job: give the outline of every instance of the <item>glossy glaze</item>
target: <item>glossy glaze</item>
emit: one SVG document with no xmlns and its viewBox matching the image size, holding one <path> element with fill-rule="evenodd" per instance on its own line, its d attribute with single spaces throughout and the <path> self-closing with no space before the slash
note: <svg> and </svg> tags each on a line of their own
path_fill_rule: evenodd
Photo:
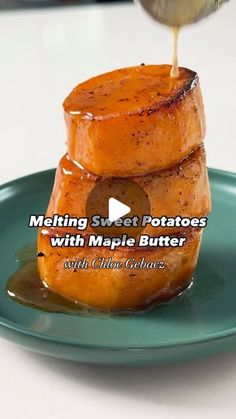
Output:
<svg viewBox="0 0 236 419">
<path fill-rule="evenodd" d="M 80 314 L 84 311 L 83 307 L 79 304 L 62 297 L 45 286 L 41 280 L 38 273 L 37 261 L 36 259 L 27 262 L 21 266 L 19 268 L 9 279 L 7 283 L 6 290 L 10 298 L 15 302 L 41 310 L 50 312 L 54 312 L 70 314 Z"/>
</svg>

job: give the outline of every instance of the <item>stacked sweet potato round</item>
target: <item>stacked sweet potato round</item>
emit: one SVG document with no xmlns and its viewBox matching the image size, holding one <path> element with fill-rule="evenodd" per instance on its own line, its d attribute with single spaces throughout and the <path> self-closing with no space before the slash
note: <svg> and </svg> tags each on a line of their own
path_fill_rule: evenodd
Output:
<svg viewBox="0 0 236 419">
<path fill-rule="evenodd" d="M 68 152 L 61 160 L 57 171 L 53 190 L 46 216 L 69 214 L 78 217 L 86 217 L 86 204 L 89 194 L 95 185 L 107 178 L 120 177 L 128 177 L 136 182 L 147 193 L 151 207 L 151 216 L 156 217 L 166 216 L 205 217 L 210 210 L 210 196 L 203 141 L 205 133 L 205 119 L 198 77 L 194 72 L 181 67 L 177 80 L 170 78 L 170 65 L 142 65 L 141 66 L 121 69 L 95 77 L 79 85 L 73 90 L 64 103 L 68 143 Z M 187 240 L 183 248 L 121 248 L 115 251 L 104 248 L 52 248 L 49 241 L 52 236 L 63 236 L 66 232 L 56 228 L 40 229 L 38 237 L 38 250 L 45 255 L 38 260 L 40 277 L 51 288 L 68 298 L 102 310 L 118 310 L 137 309 L 166 300 L 178 294 L 190 284 L 198 255 L 202 233 L 201 229 L 155 228 L 148 225 L 142 233 L 151 235 L 170 234 L 186 236 Z M 90 267 L 83 270 L 65 270 L 64 261 L 87 258 L 88 262 L 96 258 L 102 257 L 125 262 L 129 257 L 138 260 L 143 257 L 147 261 L 162 261 L 165 265 L 165 269 L 128 269 L 124 266 L 120 269 L 94 269 Z M 89 227 L 83 234 L 93 233 Z"/>
</svg>

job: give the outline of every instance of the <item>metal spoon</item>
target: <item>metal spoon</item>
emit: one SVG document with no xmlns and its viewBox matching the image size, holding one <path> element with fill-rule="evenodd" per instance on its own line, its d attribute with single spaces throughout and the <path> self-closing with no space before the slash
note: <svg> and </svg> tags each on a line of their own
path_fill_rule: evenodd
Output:
<svg viewBox="0 0 236 419">
<path fill-rule="evenodd" d="M 181 27 L 181 26 L 193 23 L 207 16 L 219 8 L 224 2 L 229 0 L 137 0 L 146 11 L 157 21 L 166 25 L 173 27 Z"/>
</svg>

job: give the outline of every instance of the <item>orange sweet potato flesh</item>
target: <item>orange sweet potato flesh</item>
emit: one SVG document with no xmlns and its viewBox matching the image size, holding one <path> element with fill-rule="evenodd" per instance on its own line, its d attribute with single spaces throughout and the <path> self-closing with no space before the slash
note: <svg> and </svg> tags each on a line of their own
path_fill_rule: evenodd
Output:
<svg viewBox="0 0 236 419">
<path fill-rule="evenodd" d="M 205 133 L 205 124 L 204 111 L 198 77 L 195 72 L 184 68 L 179 68 L 179 78 L 170 78 L 170 65 L 142 65 L 117 70 L 95 77 L 78 85 L 65 100 L 64 104 L 68 143 L 68 154 L 70 159 L 79 163 L 89 171 L 97 175 L 112 176 L 133 176 L 148 173 L 172 166 L 179 162 L 202 143 Z"/>
<path fill-rule="evenodd" d="M 167 300 L 183 291 L 190 284 L 197 260 L 201 239 L 201 230 L 186 229 L 182 236 L 186 235 L 187 241 L 183 247 L 173 248 L 149 248 L 144 250 L 140 248 L 130 249 L 118 248 L 115 252 L 107 248 L 93 248 L 89 247 L 79 248 L 60 248 L 52 249 L 50 243 L 50 237 L 63 234 L 52 229 L 47 230 L 41 229 L 38 236 L 38 250 L 45 255 L 38 259 L 39 275 L 50 288 L 68 298 L 101 310 L 121 310 L 138 309 Z M 139 261 L 143 256 L 146 262 L 153 261 L 162 261 L 166 264 L 164 269 L 128 269 L 124 266 L 120 269 L 93 269 L 89 267 L 85 269 L 64 269 L 64 263 L 68 260 L 73 261 L 78 257 L 81 261 L 85 256 L 90 264 L 94 258 L 111 257 L 115 260 L 125 262 L 129 257 Z"/>
<path fill-rule="evenodd" d="M 145 192 L 148 195 L 151 206 L 151 210 L 150 214 L 154 217 L 160 217 L 164 215 L 171 217 L 175 217 L 179 215 L 183 217 L 205 217 L 209 212 L 211 207 L 209 186 L 204 147 L 201 146 L 180 163 L 169 169 L 163 170 L 143 176 L 134 176 L 130 178 L 139 185 Z M 54 214 L 63 215 L 67 213 L 71 216 L 82 217 L 87 217 L 86 208 L 86 203 L 89 195 L 94 187 L 101 183 L 101 191 L 104 186 L 104 182 L 110 185 L 112 194 L 112 188 L 113 178 L 102 178 L 92 174 L 74 164 L 69 160 L 66 154 L 61 160 L 56 173 L 55 181 L 46 216 L 53 217 Z M 156 236 L 163 233 L 171 234 L 179 230 L 179 228 L 167 227 L 161 227 L 155 228 L 148 224 L 141 233 Z M 93 232 L 90 225 L 84 233 Z M 133 210 L 138 214 L 141 213 L 137 207 Z M 104 213 L 107 206 L 107 201 L 104 201 Z M 129 234 L 136 236 L 135 231 L 129 231 Z M 101 207 L 101 201 L 97 206 Z M 96 209 L 96 203 L 94 205 Z"/>
</svg>

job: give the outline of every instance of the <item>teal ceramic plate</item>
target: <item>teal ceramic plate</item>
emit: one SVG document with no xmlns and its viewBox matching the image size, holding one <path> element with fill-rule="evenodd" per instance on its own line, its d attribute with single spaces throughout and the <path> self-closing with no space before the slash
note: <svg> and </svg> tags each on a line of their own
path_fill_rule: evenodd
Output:
<svg viewBox="0 0 236 419">
<path fill-rule="evenodd" d="M 54 177 L 54 170 L 39 173 L 19 179 L 2 186 L 0 190 L 0 335 L 28 349 L 49 355 L 82 362 L 104 364 L 145 364 L 171 362 L 209 355 L 225 350 L 233 350 L 236 346 L 236 174 L 209 169 L 213 205 L 213 211 L 209 218 L 208 226 L 205 230 L 200 256 L 195 275 L 194 285 L 187 293 L 173 302 L 144 313 L 127 315 L 68 315 L 44 312 L 18 304 L 8 298 L 5 291 L 6 282 L 10 275 L 17 270 L 16 253 L 25 245 L 34 241 L 36 237 L 36 230 L 27 228 L 29 214 L 44 212 L 47 205 Z"/>
</svg>

